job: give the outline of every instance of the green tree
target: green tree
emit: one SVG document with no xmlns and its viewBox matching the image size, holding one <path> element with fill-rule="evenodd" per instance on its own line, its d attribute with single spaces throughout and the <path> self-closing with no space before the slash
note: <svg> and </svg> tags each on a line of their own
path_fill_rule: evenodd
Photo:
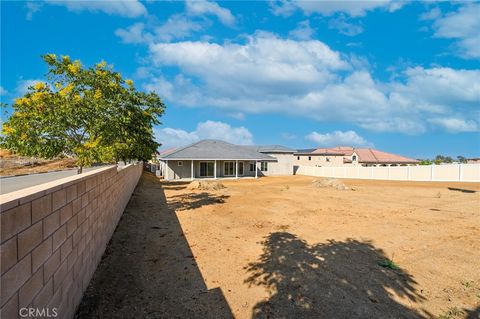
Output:
<svg viewBox="0 0 480 319">
<path fill-rule="evenodd" d="M 18 98 L 12 106 L 14 112 L 3 125 L 2 146 L 22 155 L 50 158 L 61 156 L 70 156 L 76 158 L 80 174 L 83 167 L 96 162 L 108 162 L 133 159 L 148 160 L 160 145 L 155 142 L 152 126 L 160 123 L 159 118 L 163 113 L 166 106 L 155 92 L 146 93 L 137 91 L 132 81 L 123 79 L 120 73 L 116 72 L 103 61 L 90 68 L 83 67 L 79 60 L 72 61 L 68 56 L 57 57 L 54 53 L 42 56 L 48 67 L 47 81 L 37 83 L 29 88 L 27 93 L 22 97 Z"/>
<path fill-rule="evenodd" d="M 457 156 L 457 159 L 459 163 L 467 163 L 467 159 L 463 156 Z"/>
</svg>

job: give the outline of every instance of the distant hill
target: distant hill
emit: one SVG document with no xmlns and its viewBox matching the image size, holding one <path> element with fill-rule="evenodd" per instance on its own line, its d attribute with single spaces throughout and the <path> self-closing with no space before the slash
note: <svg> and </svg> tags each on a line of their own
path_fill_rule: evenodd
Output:
<svg viewBox="0 0 480 319">
<path fill-rule="evenodd" d="M 76 167 L 74 158 L 66 158 L 49 160 L 30 157 L 21 156 L 14 154 L 9 151 L 4 149 L 0 149 L 0 176 L 10 176 L 46 172 L 53 171 Z"/>
</svg>

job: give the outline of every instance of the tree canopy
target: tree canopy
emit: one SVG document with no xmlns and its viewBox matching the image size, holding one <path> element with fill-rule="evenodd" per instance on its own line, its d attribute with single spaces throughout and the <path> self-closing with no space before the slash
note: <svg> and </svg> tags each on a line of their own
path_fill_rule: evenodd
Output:
<svg viewBox="0 0 480 319">
<path fill-rule="evenodd" d="M 49 158 L 61 156 L 70 156 L 76 158 L 79 168 L 98 162 L 126 161 L 131 159 L 148 160 L 160 145 L 154 139 L 153 125 L 160 124 L 159 120 L 166 107 L 159 96 L 154 92 L 147 93 L 136 90 L 133 81 L 124 78 L 104 61 L 88 68 L 83 67 L 79 60 L 72 61 L 68 56 L 57 57 L 54 53 L 41 56 L 48 66 L 48 71 L 45 82 L 38 82 L 29 88 L 25 95 L 15 100 L 13 104 L 13 113 L 3 125 L 2 146 L 22 155 Z"/>
</svg>

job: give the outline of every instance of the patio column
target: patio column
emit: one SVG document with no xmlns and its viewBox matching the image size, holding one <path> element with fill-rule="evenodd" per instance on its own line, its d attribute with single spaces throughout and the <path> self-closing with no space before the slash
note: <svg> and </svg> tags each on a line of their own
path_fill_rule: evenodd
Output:
<svg viewBox="0 0 480 319">
<path fill-rule="evenodd" d="M 168 177 L 168 160 L 166 160 L 165 163 L 165 180 L 166 180 L 170 179 Z"/>
<path fill-rule="evenodd" d="M 218 161 L 214 160 L 214 179 L 217 179 L 217 174 L 216 176 L 217 172 L 217 162 Z"/>
<path fill-rule="evenodd" d="M 191 180 L 194 180 L 194 162 L 195 161 L 191 160 Z"/>
<path fill-rule="evenodd" d="M 258 178 L 257 165 L 257 161 L 255 161 L 255 178 Z"/>
<path fill-rule="evenodd" d="M 236 169 L 235 167 L 236 171 L 235 173 L 237 174 L 235 176 L 237 180 L 238 178 L 238 160 L 237 159 L 235 165 L 236 163 Z"/>
</svg>

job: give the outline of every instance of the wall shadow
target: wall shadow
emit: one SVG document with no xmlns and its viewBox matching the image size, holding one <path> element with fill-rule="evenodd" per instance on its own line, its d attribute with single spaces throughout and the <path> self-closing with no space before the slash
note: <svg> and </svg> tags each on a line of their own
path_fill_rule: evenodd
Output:
<svg viewBox="0 0 480 319">
<path fill-rule="evenodd" d="M 206 192 L 200 193 L 187 193 L 173 196 L 172 195 L 168 201 L 170 208 L 177 211 L 187 210 L 201 208 L 199 207 L 210 205 L 221 204 L 225 202 L 229 197 L 228 195 L 219 195 Z"/>
<path fill-rule="evenodd" d="M 161 182 L 154 176 L 144 173 L 110 241 L 99 265 L 86 291 L 76 314 L 75 318 L 187 318 L 233 318 L 233 314 L 220 288 L 208 289 L 174 210 L 168 206 Z"/>
<path fill-rule="evenodd" d="M 287 232 L 275 232 L 266 237 L 262 254 L 258 261 L 249 264 L 246 268 L 249 277 L 244 281 L 250 285 L 264 286 L 272 293 L 269 299 L 255 305 L 251 318 L 423 318 L 432 316 L 426 312 L 416 312 L 393 300 L 393 293 L 408 299 L 410 303 L 421 302 L 424 298 L 415 290 L 416 282 L 413 277 L 404 271 L 396 271 L 378 266 L 378 262 L 386 259 L 385 253 L 368 242 L 362 242 L 351 239 L 340 241 L 331 240 L 326 243 L 310 245 L 295 235 Z"/>
</svg>

